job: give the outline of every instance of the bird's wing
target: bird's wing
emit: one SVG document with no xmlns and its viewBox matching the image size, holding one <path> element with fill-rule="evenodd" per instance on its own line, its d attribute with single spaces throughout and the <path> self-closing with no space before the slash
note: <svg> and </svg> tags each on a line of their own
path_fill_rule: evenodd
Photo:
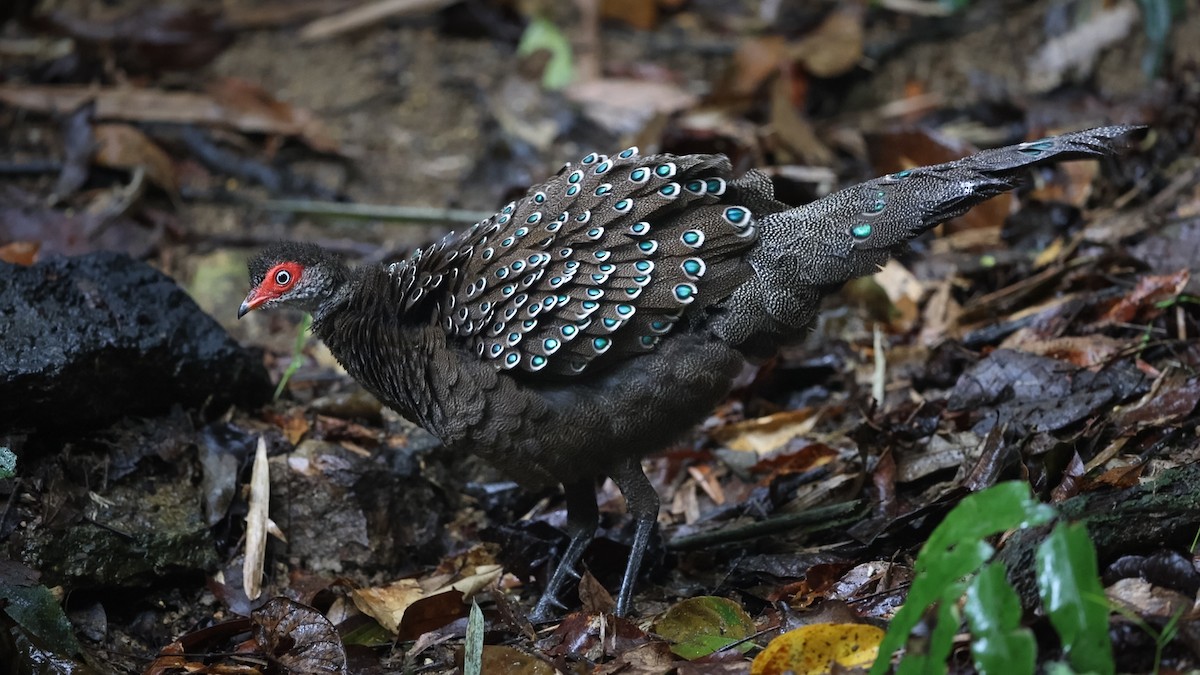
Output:
<svg viewBox="0 0 1200 675">
<path fill-rule="evenodd" d="M 604 363 L 651 350 L 688 313 L 722 299 L 750 273 L 743 257 L 758 235 L 750 208 L 734 201 L 741 195 L 729 182 L 730 165 L 724 156 L 640 156 L 634 147 L 613 156 L 589 155 L 484 221 L 419 253 L 401 272 L 410 277 L 409 307 L 423 301 L 434 303 L 433 315 L 451 338 L 496 367 L 572 375 Z"/>
</svg>

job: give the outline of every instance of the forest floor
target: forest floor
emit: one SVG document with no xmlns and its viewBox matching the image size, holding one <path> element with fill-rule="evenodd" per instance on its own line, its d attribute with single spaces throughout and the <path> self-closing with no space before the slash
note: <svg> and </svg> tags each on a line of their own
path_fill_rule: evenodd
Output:
<svg viewBox="0 0 1200 675">
<path fill-rule="evenodd" d="M 166 273 L 240 343 L 259 349 L 273 383 L 287 379 L 276 400 L 258 409 L 171 406 L 93 427 L 28 428 L 0 419 L 0 447 L 17 455 L 15 476 L 2 479 L 0 613 L 6 627 L 0 659 L 22 673 L 52 661 L 65 672 L 453 672 L 462 666 L 472 600 L 485 615 L 483 672 L 744 673 L 773 637 L 810 624 L 887 627 L 919 578 L 916 558 L 937 525 L 967 496 L 1012 480 L 1069 520 L 1088 524 L 1109 611 L 1104 627 L 1120 672 L 1181 672 L 1200 666 L 1200 507 L 1190 472 L 1200 452 L 1200 278 L 1200 80 L 1200 13 L 1179 2 L 877 2 L 807 2 L 421 0 L 383 17 L 363 18 L 352 0 L 226 0 L 221 3 L 25 0 L 0 11 L 0 265 L 22 265 L 100 250 L 122 251 Z M 386 263 L 475 220 L 592 150 L 727 154 L 737 170 L 764 168 L 782 200 L 798 205 L 875 176 L 1066 131 L 1115 123 L 1148 124 L 1152 131 L 1122 159 L 1040 169 L 1027 185 L 937 229 L 908 255 L 828 298 L 821 320 L 802 341 L 740 379 L 738 388 L 693 435 L 643 463 L 664 505 L 634 602 L 636 619 L 612 620 L 609 612 L 633 532 L 613 483 L 598 484 L 603 522 L 563 621 L 531 626 L 526 617 L 565 543 L 562 493 L 524 491 L 478 459 L 453 453 L 360 390 L 293 313 L 254 313 L 238 322 L 249 255 L 274 240 L 316 241 L 361 264 Z M 1019 623 L 1036 638 L 1038 664 L 1075 660 L 1035 588 L 1017 585 Z M 282 534 L 247 552 L 258 447 L 265 447 L 271 520 Z M 699 612 L 735 614 L 717 651 L 681 648 L 707 628 L 678 619 L 688 598 L 708 602 Z M 1032 575 L 1034 553 L 1013 527 L 985 542 Z M 949 668 L 967 673 L 980 666 L 968 627 L 955 625 Z M 266 572 L 252 600 L 243 581 L 258 554 Z M 926 628 L 948 617 L 933 607 Z"/>
</svg>

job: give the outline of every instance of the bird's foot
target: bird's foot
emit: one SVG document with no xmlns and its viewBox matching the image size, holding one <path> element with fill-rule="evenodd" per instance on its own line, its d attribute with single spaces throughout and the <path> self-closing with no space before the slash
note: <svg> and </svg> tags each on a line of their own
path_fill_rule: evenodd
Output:
<svg viewBox="0 0 1200 675">
<path fill-rule="evenodd" d="M 575 569 L 579 562 L 585 549 L 591 540 L 591 533 L 573 535 L 568 547 L 559 563 L 555 569 L 530 617 L 531 621 L 538 622 L 551 620 L 558 614 L 568 609 L 566 605 L 558 598 L 569 578 L 578 581 L 581 577 L 580 573 Z"/>
<path fill-rule="evenodd" d="M 633 590 L 636 583 L 642 560 L 649 543 L 656 521 L 650 518 L 640 518 L 636 521 L 634 540 L 618 594 L 615 611 L 615 616 L 622 617 L 629 615 Z"/>
<path fill-rule="evenodd" d="M 543 593 L 534 609 L 529 616 L 530 621 L 534 623 L 543 623 L 555 619 L 557 615 L 568 610 L 567 606 L 558 599 L 549 593 L 547 588 L 547 592 Z"/>
</svg>

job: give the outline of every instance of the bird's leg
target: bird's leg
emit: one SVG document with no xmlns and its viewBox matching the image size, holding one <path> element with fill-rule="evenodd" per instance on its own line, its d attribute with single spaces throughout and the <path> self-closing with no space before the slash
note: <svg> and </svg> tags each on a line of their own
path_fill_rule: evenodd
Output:
<svg viewBox="0 0 1200 675">
<path fill-rule="evenodd" d="M 579 579 L 580 575 L 575 568 L 587 547 L 593 539 L 598 525 L 598 510 L 594 480 L 587 480 L 564 485 L 564 491 L 567 507 L 567 519 L 566 528 L 570 538 L 569 544 L 551 577 L 531 616 L 531 620 L 538 621 L 549 619 L 556 610 L 567 609 L 557 596 L 568 578 Z"/>
<path fill-rule="evenodd" d="M 659 496 L 644 473 L 638 460 L 630 459 L 622 463 L 612 477 L 626 500 L 628 510 L 635 520 L 635 530 L 633 544 L 621 584 L 616 604 L 616 616 L 625 616 L 629 611 L 632 593 L 649 540 L 658 516 L 660 505 Z"/>
</svg>

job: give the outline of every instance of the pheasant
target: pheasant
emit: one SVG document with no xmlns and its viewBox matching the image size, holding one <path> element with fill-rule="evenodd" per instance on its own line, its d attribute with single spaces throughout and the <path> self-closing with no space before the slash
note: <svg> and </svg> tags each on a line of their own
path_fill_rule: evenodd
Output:
<svg viewBox="0 0 1200 675">
<path fill-rule="evenodd" d="M 530 488 L 558 484 L 564 487 L 569 542 L 533 612 L 537 619 L 564 608 L 558 597 L 598 527 L 595 478 L 612 477 L 637 524 L 615 611 L 625 616 L 661 502 L 640 465 L 640 458 L 666 447 L 703 420 L 726 395 L 742 366 L 768 358 L 782 346 L 800 339 L 818 311 L 821 298 L 852 278 L 873 273 L 917 235 L 1014 186 L 1024 169 L 1041 164 L 1116 154 L 1139 127 L 1109 126 L 989 150 L 957 161 L 890 174 L 795 208 L 775 199 L 769 177 L 755 170 L 735 178 L 728 159 L 720 155 L 642 155 L 633 147 L 612 156 L 590 154 L 486 219 L 391 264 L 350 268 L 334 255 L 313 244 L 284 242 L 266 248 L 248 263 L 252 286 L 237 315 L 261 308 L 287 307 L 311 312 L 314 330 L 352 377 L 387 405 L 451 445 L 477 453 Z"/>
</svg>

